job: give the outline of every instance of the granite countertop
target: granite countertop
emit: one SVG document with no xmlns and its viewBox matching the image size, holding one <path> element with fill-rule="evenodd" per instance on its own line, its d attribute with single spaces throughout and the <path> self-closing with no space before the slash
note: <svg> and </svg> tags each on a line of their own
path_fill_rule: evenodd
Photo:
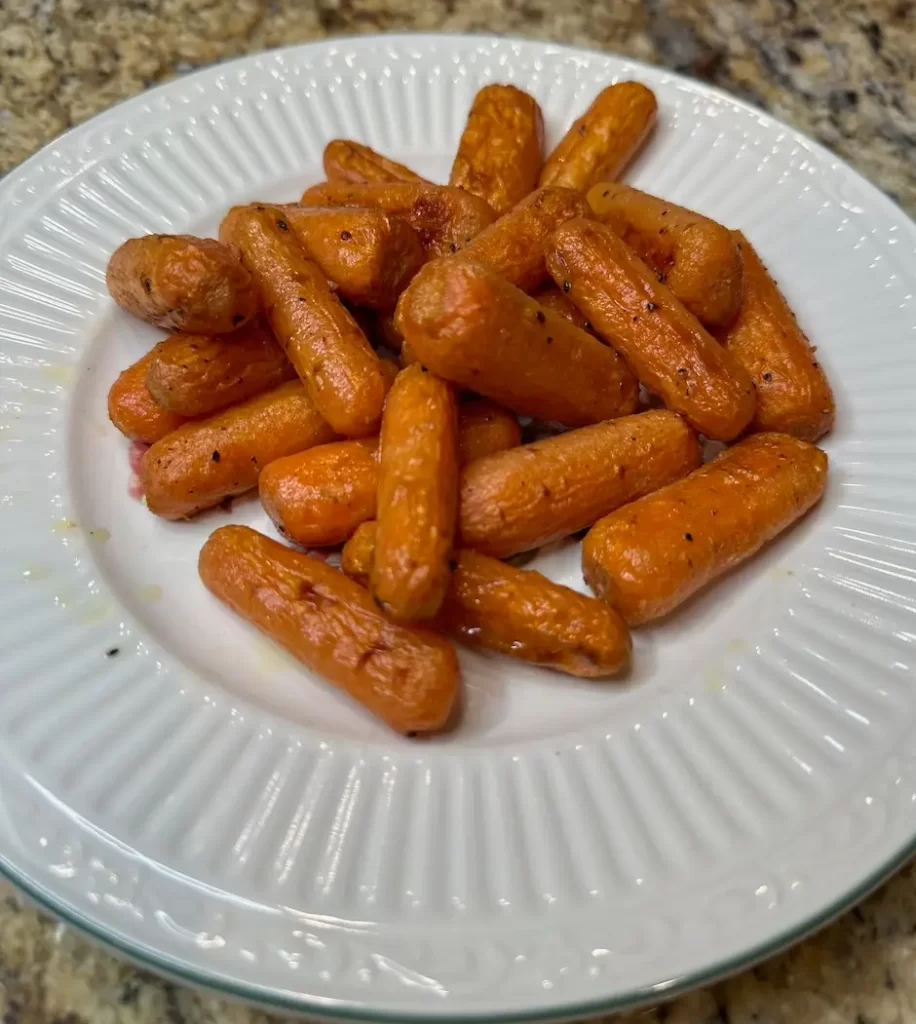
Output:
<svg viewBox="0 0 916 1024">
<path fill-rule="evenodd" d="M 68 127 L 121 99 L 183 71 L 240 53 L 342 33 L 405 30 L 483 31 L 509 33 L 615 50 L 706 79 L 772 112 L 834 149 L 916 216 L 916 0 L 565 0 L 311 0 L 0 0 L 0 174 Z M 838 922 L 795 949 L 725 983 L 638 1016 L 640 1020 L 686 1024 L 895 1024 L 916 1020 L 916 880 L 911 866 Z M 206 1024 L 266 1024 L 275 1018 L 164 982 L 116 959 L 28 906 L 0 883 L 0 1023 L 5 1024 Z"/>
</svg>

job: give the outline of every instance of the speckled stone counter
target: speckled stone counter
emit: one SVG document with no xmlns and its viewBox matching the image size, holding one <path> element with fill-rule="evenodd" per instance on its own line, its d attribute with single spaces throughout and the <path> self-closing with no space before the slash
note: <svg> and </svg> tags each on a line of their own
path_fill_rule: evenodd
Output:
<svg viewBox="0 0 916 1024">
<path fill-rule="evenodd" d="M 608 49 L 675 68 L 714 83 L 772 112 L 834 149 L 916 215 L 916 0 L 563 0 L 311 0 L 0 0 L 0 173 L 70 126 L 146 87 L 197 66 L 245 52 L 342 33 L 405 30 L 483 31 L 516 34 Z M 903 1024 L 916 1020 L 916 877 L 908 867 L 860 907 L 799 947 L 731 980 L 631 1019 L 687 1024 Z M 32 909 L 0 883 L 0 1023 L 5 1024 L 263 1024 L 276 1018 L 159 980 L 116 959 Z"/>
</svg>

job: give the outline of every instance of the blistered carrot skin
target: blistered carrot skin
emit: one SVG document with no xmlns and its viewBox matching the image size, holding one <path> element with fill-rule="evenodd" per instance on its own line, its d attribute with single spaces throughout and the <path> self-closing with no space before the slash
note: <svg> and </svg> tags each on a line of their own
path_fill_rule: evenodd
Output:
<svg viewBox="0 0 916 1024">
<path fill-rule="evenodd" d="M 474 646 L 583 678 L 598 678 L 616 674 L 628 664 L 632 642 L 622 617 L 608 605 L 553 582 L 538 572 L 519 569 L 474 551 L 464 550 L 455 553 L 453 570 L 445 599 L 432 624 L 441 631 Z M 362 525 L 343 549 L 342 570 L 358 581 L 366 577 L 373 556 L 377 524 L 371 521 Z"/>
<path fill-rule="evenodd" d="M 459 691 L 460 677 L 456 654 L 449 642 L 429 630 L 403 627 L 390 622 L 378 611 L 366 589 L 317 558 L 290 549 L 245 526 L 225 526 L 212 533 L 199 554 L 199 574 L 206 587 L 227 606 L 284 647 L 303 664 L 343 690 L 396 731 L 408 734 L 438 729 L 447 722 Z"/>
<path fill-rule="evenodd" d="M 425 251 L 416 232 L 404 221 L 393 214 L 377 209 L 304 207 L 297 204 L 269 207 L 276 215 L 276 222 L 285 222 L 307 252 L 333 284 L 339 297 L 356 305 L 377 309 L 392 309 L 400 294 L 425 260 Z"/>
<path fill-rule="evenodd" d="M 370 438 L 321 445 L 269 464 L 259 477 L 259 492 L 263 506 L 281 534 L 298 543 L 308 546 L 331 546 L 346 540 L 360 524 L 375 517 L 379 474 L 378 463 L 378 439 Z M 521 431 L 518 422 L 507 410 L 484 398 L 460 404 L 458 414 L 458 450 L 459 464 L 519 444 Z"/>
<path fill-rule="evenodd" d="M 325 546 L 337 544 L 347 539 L 360 524 L 375 516 L 379 472 L 377 454 L 378 444 L 377 437 L 327 443 L 273 462 L 261 473 L 258 484 L 262 505 L 281 534 L 298 543 L 308 546 Z"/>
<path fill-rule="evenodd" d="M 751 377 L 757 390 L 757 409 L 749 429 L 754 432 L 777 431 L 788 433 L 802 440 L 813 442 L 833 428 L 835 409 L 832 389 L 810 343 L 798 324 L 792 311 L 752 246 L 739 231 L 733 234 L 743 253 L 745 284 L 744 301 L 735 322 L 718 337 Z"/>
<path fill-rule="evenodd" d="M 653 128 L 657 113 L 657 102 L 651 90 L 638 82 L 623 82 L 604 88 L 588 109 L 572 126 L 548 157 L 541 172 L 539 184 L 568 187 L 585 193 L 596 182 L 615 179 L 640 149 Z"/>
<path fill-rule="evenodd" d="M 146 381 L 149 370 L 157 355 L 157 350 L 165 343 L 161 343 L 122 372 L 111 386 L 108 395 L 108 415 L 113 425 L 128 438 L 148 444 L 153 444 L 185 423 L 186 417 L 162 408 L 155 400 L 147 388 Z"/>
<path fill-rule="evenodd" d="M 505 213 L 535 188 L 541 168 L 543 141 L 543 117 L 540 109 L 533 97 L 511 85 L 492 84 L 481 89 L 474 98 L 452 168 L 449 183 L 484 199 L 498 215 Z"/>
<path fill-rule="evenodd" d="M 598 522 L 585 537 L 582 556 L 584 576 L 596 594 L 616 607 L 632 627 L 666 615 L 706 584 L 747 559 L 806 512 L 820 499 L 826 482 L 828 457 L 815 447 L 784 434 L 770 433 L 749 436 L 685 478 L 616 511 Z"/>
<path fill-rule="evenodd" d="M 278 218 L 269 206 L 232 209 L 221 225 L 221 236 L 237 245 L 257 284 L 274 334 L 309 391 L 318 411 L 338 433 L 352 437 L 366 436 L 377 430 L 388 385 L 379 359 L 355 321 L 328 285 L 325 275 L 315 262 L 309 259 L 282 217 Z"/>
<path fill-rule="evenodd" d="M 146 384 L 154 400 L 164 409 L 189 417 L 208 415 L 296 378 L 296 371 L 278 345 L 265 321 L 258 317 L 230 335 L 196 335 L 179 333 L 156 346 L 146 377 Z"/>
<path fill-rule="evenodd" d="M 405 166 L 381 155 L 367 146 L 350 140 L 337 139 L 329 142 L 325 148 L 323 159 L 325 173 L 328 179 L 355 183 L 386 182 L 405 182 L 426 183 L 426 180 Z"/>
<path fill-rule="evenodd" d="M 547 248 L 547 265 L 555 282 L 586 315 L 598 335 L 616 348 L 645 387 L 660 397 L 668 408 L 682 415 L 699 431 L 712 439 L 727 441 L 736 437 L 749 424 L 755 409 L 754 387 L 746 371 L 702 326 L 650 269 L 608 226 L 588 220 L 569 221 L 554 232 Z"/>
<path fill-rule="evenodd" d="M 542 188 L 534 191 L 492 224 L 484 229 L 461 250 L 456 259 L 467 258 L 490 266 L 509 282 L 524 291 L 531 292 L 549 279 L 544 256 L 544 245 L 552 231 L 568 220 L 591 215 L 588 204 L 579 193 L 563 188 Z"/>
<path fill-rule="evenodd" d="M 203 419 L 189 422 L 158 441 L 144 455 L 140 474 L 148 507 L 154 513 L 166 519 L 184 518 L 256 487 L 261 469 L 277 459 L 335 439 L 334 431 L 321 416 L 302 383 L 296 380 Z"/>
<path fill-rule="evenodd" d="M 458 485 L 457 405 L 451 386 L 416 364 L 399 373 L 386 402 L 380 438 L 377 514 L 379 529 L 369 587 L 378 605 L 397 621 L 412 621 L 431 618 L 440 607 L 448 583 L 450 554 L 454 539 Z"/>
<path fill-rule="evenodd" d="M 539 304 L 487 266 L 470 261 L 445 259 L 425 265 L 400 299 L 395 320 L 413 357 L 442 377 L 488 397 L 520 414 L 577 427 L 634 412 L 638 399 L 637 382 L 616 351 Z"/>
<path fill-rule="evenodd" d="M 616 508 L 683 477 L 700 465 L 701 455 L 696 433 L 677 415 L 666 410 L 653 410 L 582 428 L 478 459 L 466 466 L 461 477 L 458 532 L 460 544 L 500 559 L 561 539 L 591 525 Z"/>
<path fill-rule="evenodd" d="M 205 334 L 227 333 L 239 327 L 259 309 L 258 297 L 249 273 L 241 264 L 237 252 L 215 240 L 185 235 L 150 235 L 128 240 L 115 251 L 108 264 L 106 278 L 108 290 L 118 305 L 139 318 L 162 328 Z"/>
<path fill-rule="evenodd" d="M 743 297 L 743 264 L 737 243 L 729 230 L 720 224 L 695 212 L 620 183 L 601 182 L 588 192 L 588 202 L 597 219 L 611 227 L 659 277 L 690 312 L 709 328 L 725 327 L 735 319 Z"/>
<path fill-rule="evenodd" d="M 363 185 L 331 181 L 308 188 L 299 201 L 304 205 L 321 206 L 368 207 L 381 209 L 404 219 L 418 234 L 429 258 L 456 252 L 497 218 L 494 211 L 484 200 L 461 189 L 427 184 L 405 183 L 372 183 Z"/>
</svg>

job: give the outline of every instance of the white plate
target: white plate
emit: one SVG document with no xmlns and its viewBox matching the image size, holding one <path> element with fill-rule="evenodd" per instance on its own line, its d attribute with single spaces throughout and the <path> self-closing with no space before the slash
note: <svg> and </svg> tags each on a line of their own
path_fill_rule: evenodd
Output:
<svg viewBox="0 0 916 1024">
<path fill-rule="evenodd" d="M 916 229 L 893 204 L 829 153 L 768 117 L 708 87 L 607 55 L 490 37 L 384 36 L 310 45 L 236 61 L 168 84 L 94 119 L 39 153 L 0 184 L 0 488 L 0 862 L 10 877 L 55 912 L 151 967 L 273 1005 L 337 1017 L 507 1019 L 610 1009 L 670 994 L 758 958 L 826 920 L 902 861 L 916 835 L 916 459 Z M 838 427 L 827 442 L 833 473 L 823 505 L 785 538 L 660 627 L 639 631 L 630 684 L 580 682 L 477 654 L 464 659 L 468 707 L 458 730 L 426 742 L 400 740 L 247 628 L 202 589 L 195 557 L 206 532 L 231 518 L 270 529 L 255 500 L 178 525 L 158 521 L 128 495 L 127 445 L 106 421 L 105 393 L 113 377 L 158 337 L 113 307 L 102 286 L 106 257 L 124 237 L 150 231 L 210 232 L 232 202 L 292 198 L 319 177 L 322 146 L 332 136 L 356 137 L 433 177 L 445 178 L 471 97 L 484 81 L 516 81 L 544 105 L 550 143 L 605 83 L 629 76 L 647 82 L 660 97 L 660 127 L 629 179 L 746 231 L 785 289 L 837 389 Z M 539 558 L 553 578 L 583 587 L 574 545 Z"/>
</svg>

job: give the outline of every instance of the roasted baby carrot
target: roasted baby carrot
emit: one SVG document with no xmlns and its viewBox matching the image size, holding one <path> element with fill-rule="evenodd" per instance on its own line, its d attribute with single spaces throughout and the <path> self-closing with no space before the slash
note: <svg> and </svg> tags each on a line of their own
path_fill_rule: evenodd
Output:
<svg viewBox="0 0 916 1024">
<path fill-rule="evenodd" d="M 424 183 L 425 179 L 415 173 L 405 166 L 385 157 L 367 146 L 350 140 L 337 139 L 329 142 L 325 148 L 323 158 L 324 170 L 328 179 L 358 183 L 383 182 L 413 182 Z"/>
<path fill-rule="evenodd" d="M 743 266 L 737 243 L 727 228 L 700 214 L 620 183 L 601 182 L 588 192 L 588 202 L 598 219 L 612 228 L 659 277 L 690 312 L 709 328 L 728 326 L 736 317 L 743 295 Z"/>
<path fill-rule="evenodd" d="M 256 487 L 260 470 L 273 460 L 333 440 L 334 432 L 320 414 L 300 381 L 292 381 L 204 419 L 188 422 L 152 445 L 144 456 L 140 474 L 148 507 L 154 513 L 168 520 L 188 517 L 225 499 Z"/>
<path fill-rule="evenodd" d="M 265 321 L 258 317 L 230 335 L 196 335 L 181 333 L 172 336 L 156 346 L 146 376 L 146 385 L 154 400 L 164 409 L 189 417 L 205 416 L 270 389 L 296 377 L 296 372 L 278 345 Z"/>
<path fill-rule="evenodd" d="M 591 525 L 612 510 L 688 474 L 701 464 L 701 456 L 696 434 L 679 416 L 666 410 L 654 410 L 574 430 L 479 459 L 466 466 L 461 476 L 458 533 L 460 544 L 500 559 L 550 543 Z"/>
<path fill-rule="evenodd" d="M 615 511 L 598 522 L 586 536 L 582 552 L 584 577 L 595 592 L 616 607 L 632 627 L 667 614 L 705 585 L 748 558 L 817 503 L 826 483 L 827 456 L 815 447 L 785 434 L 765 433 L 745 438 L 687 477 Z"/>
<path fill-rule="evenodd" d="M 230 525 L 216 530 L 204 544 L 199 557 L 199 574 L 204 584 L 219 600 L 280 644 L 307 667 L 345 691 L 393 729 L 406 734 L 435 730 L 446 723 L 457 698 L 460 678 L 456 655 L 448 641 L 428 630 L 403 627 L 390 622 L 378 610 L 365 589 L 319 559 L 292 550 L 244 526 Z"/>
<path fill-rule="evenodd" d="M 456 252 L 495 219 L 495 213 L 484 200 L 460 189 L 444 186 L 410 183 L 372 183 L 363 185 L 332 181 L 308 188 L 299 201 L 304 205 L 323 206 L 367 207 L 382 209 L 404 219 L 418 234 L 429 256 L 440 256 Z"/>
<path fill-rule="evenodd" d="M 541 188 L 533 192 L 493 223 L 484 229 L 461 250 L 456 259 L 466 258 L 488 265 L 512 284 L 529 293 L 549 279 L 545 262 L 544 246 L 551 232 L 568 220 L 590 215 L 588 204 L 579 193 L 563 188 Z"/>
<path fill-rule="evenodd" d="M 553 582 L 538 572 L 519 569 L 472 550 L 457 551 L 447 594 L 432 624 L 438 629 L 469 644 L 582 678 L 597 678 L 617 673 L 628 663 L 632 642 L 625 623 L 613 607 Z M 358 581 L 366 576 L 374 553 L 376 522 L 364 523 L 344 547 L 342 562 L 343 571 Z"/>
<path fill-rule="evenodd" d="M 344 541 L 362 522 L 375 517 L 379 474 L 378 465 L 378 438 L 365 438 L 324 444 L 271 462 L 261 474 L 258 484 L 262 505 L 280 533 L 298 543 L 312 547 L 333 545 Z"/>
<path fill-rule="evenodd" d="M 739 231 L 733 236 L 741 247 L 744 263 L 744 300 L 736 321 L 719 337 L 729 352 L 751 376 L 757 391 L 757 409 L 749 429 L 756 432 L 769 431 L 785 432 L 805 441 L 815 441 L 832 428 L 835 408 L 831 387 L 811 345 L 777 286 L 752 246 Z"/>
<path fill-rule="evenodd" d="M 473 261 L 444 259 L 425 265 L 399 300 L 395 322 L 414 356 L 438 375 L 495 400 L 518 413 L 575 427 L 634 412 L 638 398 L 637 382 L 616 351 L 555 313 L 543 310 L 536 301 L 501 278 L 497 271 Z"/>
<path fill-rule="evenodd" d="M 282 217 L 278 218 L 270 207 L 233 208 L 221 224 L 221 236 L 238 247 L 259 288 L 273 332 L 308 389 L 319 412 L 338 433 L 355 437 L 368 435 L 377 429 L 388 384 L 378 357 L 354 320 L 329 287 L 324 273 L 304 252 Z"/>
<path fill-rule="evenodd" d="M 532 96 L 511 85 L 491 84 L 482 88 L 474 98 L 452 168 L 449 183 L 484 199 L 498 215 L 505 213 L 535 188 L 541 168 L 543 140 L 543 119 L 540 108 Z"/>
<path fill-rule="evenodd" d="M 229 333 L 250 318 L 259 307 L 258 297 L 249 273 L 241 264 L 237 252 L 215 240 L 185 235 L 149 235 L 127 240 L 114 252 L 107 267 L 106 282 L 110 294 L 121 307 L 141 319 L 163 328 L 205 334 Z"/>
<path fill-rule="evenodd" d="M 307 252 L 334 285 L 338 296 L 356 305 L 377 309 L 392 309 L 400 294 L 425 260 L 425 251 L 416 232 L 403 220 L 383 210 L 375 209 L 304 207 L 297 204 L 271 207 L 277 223 L 286 223 Z"/>
<path fill-rule="evenodd" d="M 556 313 L 581 329 L 593 333 L 592 325 L 585 315 L 572 301 L 568 295 L 551 285 L 533 296 L 542 308 Z"/>
<path fill-rule="evenodd" d="M 279 531 L 290 539 L 307 546 L 335 545 L 347 539 L 360 523 L 375 517 L 379 474 L 377 438 L 324 444 L 275 461 L 263 469 L 258 484 L 262 504 Z M 520 426 L 513 415 L 485 398 L 460 404 L 458 414 L 458 451 L 460 464 L 520 443 Z"/>
<path fill-rule="evenodd" d="M 187 417 L 166 410 L 159 406 L 149 391 L 146 384 L 147 374 L 157 354 L 157 346 L 121 373 L 110 388 L 107 401 L 109 418 L 114 426 L 129 439 L 152 444 L 187 422 Z"/>
<path fill-rule="evenodd" d="M 441 604 L 449 578 L 449 558 L 454 538 L 458 483 L 457 409 L 452 387 L 416 364 L 401 371 L 386 400 L 380 437 L 377 512 L 379 528 L 369 587 L 378 605 L 396 620 L 411 621 L 433 617 Z"/>
<path fill-rule="evenodd" d="M 608 226 L 585 219 L 567 222 L 553 233 L 547 248 L 547 265 L 556 283 L 586 315 L 597 334 L 615 347 L 645 387 L 660 397 L 667 407 L 683 415 L 698 431 L 713 439 L 727 441 L 737 436 L 750 422 L 755 406 L 754 386 L 744 369 L 700 324 L 646 265 Z"/>
<path fill-rule="evenodd" d="M 589 108 L 571 127 L 545 161 L 539 180 L 540 185 L 564 186 L 584 192 L 597 182 L 616 178 L 637 152 L 650 133 L 656 119 L 657 102 L 652 91 L 640 83 L 629 81 L 609 86 L 600 92 Z"/>
</svg>

